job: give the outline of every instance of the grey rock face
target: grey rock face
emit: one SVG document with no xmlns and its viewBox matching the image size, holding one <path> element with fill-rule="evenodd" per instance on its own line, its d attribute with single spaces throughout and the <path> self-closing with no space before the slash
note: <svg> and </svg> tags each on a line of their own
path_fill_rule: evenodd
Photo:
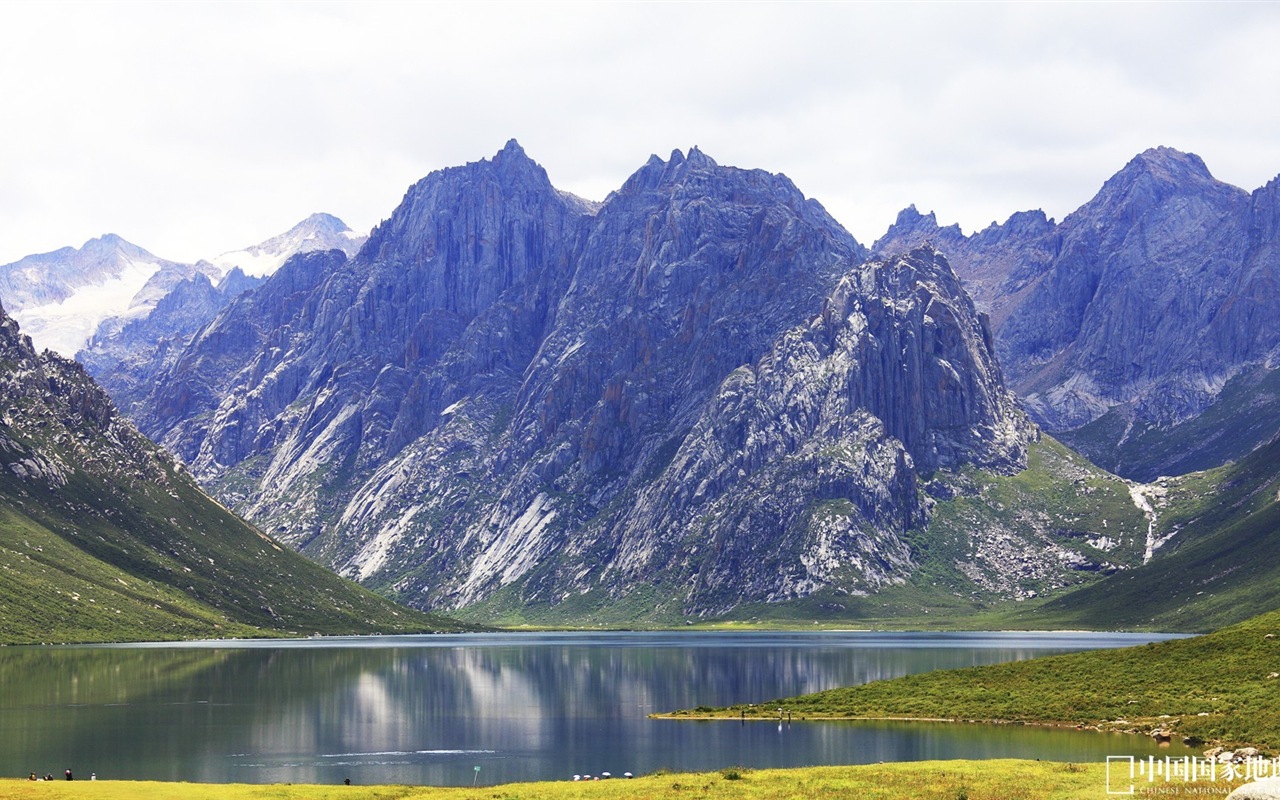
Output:
<svg viewBox="0 0 1280 800">
<path fill-rule="evenodd" d="M 1033 431 L 1004 390 L 987 329 L 944 260 L 931 250 L 865 265 L 866 250 L 782 176 L 719 166 L 697 149 L 650 161 L 600 205 L 557 192 L 543 171 L 512 141 L 492 159 L 434 173 L 418 183 L 352 260 L 335 253 L 293 259 L 259 289 L 235 299 L 189 346 L 146 402 L 143 428 L 169 445 L 228 503 L 314 557 L 418 606 L 453 607 L 484 601 L 552 606 L 590 594 L 605 603 L 648 602 L 645 615 L 718 613 L 743 602 L 791 599 L 830 586 L 863 593 L 903 579 L 913 566 L 901 535 L 929 514 L 916 476 L 968 464 L 1017 470 Z"/>
<path fill-rule="evenodd" d="M 87 473 L 129 487 L 146 481 L 167 486 L 167 477 L 157 448 L 141 436 L 79 365 L 48 351 L 37 354 L 29 337 L 22 334 L 17 323 L 0 307 L 0 361 L 5 365 L 0 374 L 0 396 L 4 400 L 0 421 L 0 450 L 10 471 L 22 479 L 60 489 L 76 472 Z"/>
<path fill-rule="evenodd" d="M 1134 425 L 1169 429 L 1195 418 L 1217 401 L 1224 387 L 1235 378 L 1274 369 L 1280 330 L 1275 181 L 1251 195 L 1214 179 L 1198 157 L 1159 147 L 1139 155 L 1105 184 L 1097 196 L 1057 225 L 1039 212 L 1025 212 L 966 238 L 907 211 L 876 248 L 938 239 L 980 306 L 991 314 L 1000 358 L 1013 386 L 1034 418 L 1052 432 L 1076 431 L 1110 413 L 1128 420 L 1113 431 L 1077 436 L 1087 452 L 1114 469 L 1125 461 L 1105 452 L 1121 445 Z M 1146 478 L 1177 461 L 1135 464 L 1133 475 Z M 1239 455 L 1266 439 L 1239 443 Z"/>
</svg>

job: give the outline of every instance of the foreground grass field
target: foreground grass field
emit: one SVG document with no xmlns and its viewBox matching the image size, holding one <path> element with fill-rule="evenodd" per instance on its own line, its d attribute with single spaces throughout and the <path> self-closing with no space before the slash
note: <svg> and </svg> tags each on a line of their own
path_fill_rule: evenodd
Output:
<svg viewBox="0 0 1280 800">
<path fill-rule="evenodd" d="M 863 798 L 878 800 L 1088 800 L 1107 796 L 1106 765 L 1010 760 L 988 761 L 944 761 L 779 770 L 734 769 L 708 773 L 661 774 L 629 780 L 620 779 L 587 783 L 568 782 L 515 784 L 470 788 L 442 788 L 397 786 L 231 785 L 111 781 L 39 782 L 0 780 L 0 800 L 272 800 L 511 800 L 599 798 L 610 800 L 639 800 L 657 797 L 794 799 Z M 1224 796 L 1242 781 L 1139 783 L 1133 796 L 1166 798 Z"/>
<path fill-rule="evenodd" d="M 1160 728 L 1177 737 L 1189 737 L 1230 746 L 1248 744 L 1271 750 L 1280 749 L 1280 612 L 1270 612 L 1210 634 L 1118 650 L 1093 651 L 974 668 L 932 672 L 796 697 L 717 709 L 702 707 L 662 716 L 686 718 L 775 716 L 779 707 L 799 718 L 901 718 L 1058 723 L 1148 734 Z"/>
</svg>

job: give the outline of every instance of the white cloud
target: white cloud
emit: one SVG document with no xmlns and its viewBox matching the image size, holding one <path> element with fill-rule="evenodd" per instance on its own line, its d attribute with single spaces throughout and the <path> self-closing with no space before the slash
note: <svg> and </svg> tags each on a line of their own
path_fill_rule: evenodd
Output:
<svg viewBox="0 0 1280 800">
<path fill-rule="evenodd" d="M 1274 4 L 476 3 L 340 3 L 22 4 L 0 4 L 0 109 L 0 263 L 112 231 L 167 258 L 192 259 L 257 242 L 322 209 L 365 229 L 390 213 L 407 186 L 431 170 L 488 157 L 514 135 L 560 187 L 599 200 L 653 153 L 697 145 L 722 163 L 784 172 L 865 242 L 875 239 L 908 202 L 972 229 L 1034 206 L 1060 218 L 1086 200 L 1135 153 L 1160 143 L 1201 154 L 1218 177 L 1252 190 L 1280 172 L 1280 111 L 1271 100 L 1280 81 L 1280 7 Z"/>
</svg>

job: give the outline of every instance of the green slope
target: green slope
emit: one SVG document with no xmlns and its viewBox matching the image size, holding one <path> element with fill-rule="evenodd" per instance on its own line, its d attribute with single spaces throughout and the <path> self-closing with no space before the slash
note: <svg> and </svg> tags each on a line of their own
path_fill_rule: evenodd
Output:
<svg viewBox="0 0 1280 800">
<path fill-rule="evenodd" d="M 416 632 L 460 629 L 453 621 L 396 606 L 267 539 L 206 496 L 187 478 L 168 467 L 169 486 L 146 482 L 124 488 L 80 473 L 56 491 L 18 479 L 5 469 L 0 475 L 0 642 L 54 642 L 169 639 L 215 636 Z"/>
<path fill-rule="evenodd" d="M 1280 438 L 1258 449 L 1241 461 L 1211 471 L 1162 480 L 1149 488 L 1157 516 L 1155 531 L 1158 538 L 1170 537 L 1148 563 L 1050 601 L 1031 613 L 1045 626 L 1071 626 L 1087 621 L 1091 627 L 1202 631 L 1241 620 L 1253 614 L 1280 607 Z"/>
<path fill-rule="evenodd" d="M 460 629 L 452 620 L 399 607 L 282 547 L 205 495 L 185 471 L 123 420 L 109 400 L 80 367 L 46 352 L 39 356 L 0 309 L 0 643 L 140 640 L 257 635 L 386 633 Z"/>
<path fill-rule="evenodd" d="M 1073 724 L 1146 733 L 1158 726 L 1180 737 L 1280 749 L 1280 612 L 1271 612 L 1210 634 L 1118 650 L 1093 651 L 974 668 L 932 672 L 796 697 L 722 709 L 677 712 L 672 716 L 776 716 L 779 707 L 804 717 L 896 717 L 971 720 L 1011 720 Z"/>
</svg>

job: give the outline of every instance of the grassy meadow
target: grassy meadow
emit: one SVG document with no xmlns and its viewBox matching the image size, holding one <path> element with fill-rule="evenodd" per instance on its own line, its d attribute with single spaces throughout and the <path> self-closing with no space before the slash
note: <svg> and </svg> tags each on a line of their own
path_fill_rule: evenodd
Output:
<svg viewBox="0 0 1280 800">
<path fill-rule="evenodd" d="M 115 781 L 33 782 L 13 780 L 0 781 L 0 800 L 334 800 L 571 800 L 597 798 L 605 800 L 647 800 L 651 798 L 758 798 L 762 800 L 846 800 L 852 798 L 876 800 L 1093 800 L 1106 796 L 1106 765 L 1014 760 L 942 761 L 792 769 L 732 769 L 703 773 L 662 773 L 630 780 L 622 779 L 584 783 L 567 781 L 458 788 L 393 786 L 231 785 Z M 1241 780 L 1191 783 L 1161 782 L 1139 785 L 1134 796 L 1165 798 L 1223 796 Z"/>
</svg>

